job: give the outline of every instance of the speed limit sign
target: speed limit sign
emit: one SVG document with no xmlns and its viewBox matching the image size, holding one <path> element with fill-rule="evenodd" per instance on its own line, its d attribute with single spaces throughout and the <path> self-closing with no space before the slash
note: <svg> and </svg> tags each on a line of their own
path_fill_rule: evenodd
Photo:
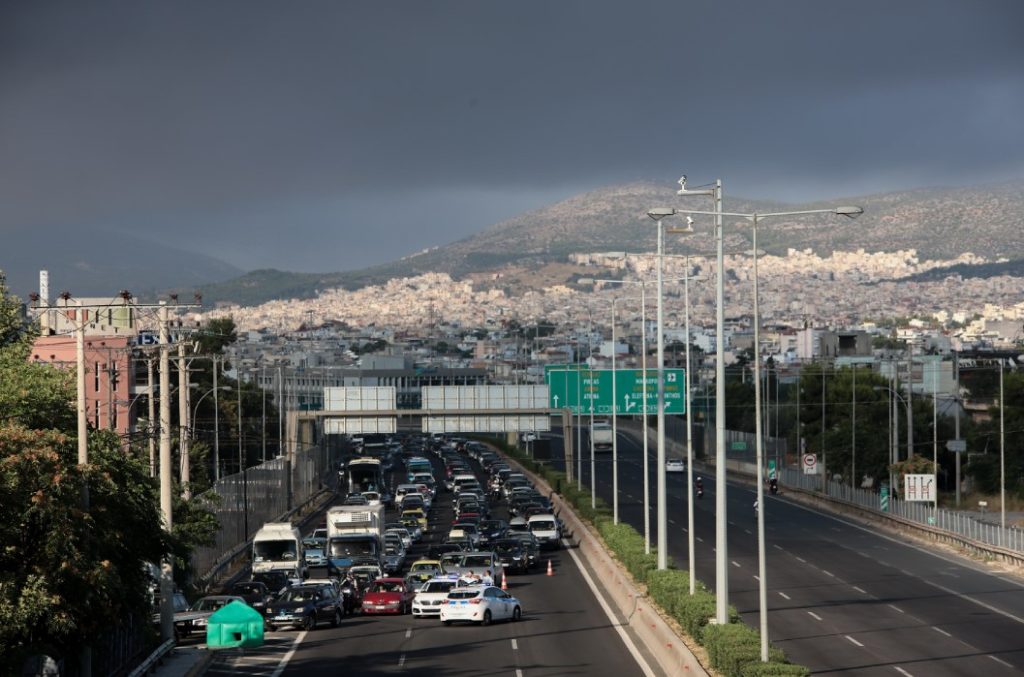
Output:
<svg viewBox="0 0 1024 677">
<path fill-rule="evenodd" d="M 802 454 L 802 462 L 803 474 L 817 474 L 817 458 L 816 454 L 810 453 Z"/>
</svg>

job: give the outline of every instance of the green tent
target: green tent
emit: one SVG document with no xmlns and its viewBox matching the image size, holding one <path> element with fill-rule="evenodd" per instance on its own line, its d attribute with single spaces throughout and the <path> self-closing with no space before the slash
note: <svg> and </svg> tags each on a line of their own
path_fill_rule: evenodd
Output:
<svg viewBox="0 0 1024 677">
<path fill-rule="evenodd" d="M 210 616 L 207 628 L 207 647 L 212 648 L 245 647 L 258 647 L 264 644 L 264 620 L 262 614 L 243 602 L 235 600 L 226 605 Z"/>
</svg>

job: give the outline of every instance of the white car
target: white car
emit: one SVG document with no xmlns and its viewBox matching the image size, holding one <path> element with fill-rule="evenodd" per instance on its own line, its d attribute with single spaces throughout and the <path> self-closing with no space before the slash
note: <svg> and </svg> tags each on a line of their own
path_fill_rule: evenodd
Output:
<svg viewBox="0 0 1024 677">
<path fill-rule="evenodd" d="M 403 526 L 404 527 L 388 527 L 385 532 L 385 537 L 389 534 L 395 534 L 400 538 L 403 545 L 407 550 L 413 545 L 413 536 L 409 530 Z"/>
<path fill-rule="evenodd" d="M 361 494 L 367 499 L 367 504 L 370 506 L 378 506 L 382 504 L 381 494 L 378 492 L 372 491 L 368 491 Z"/>
<path fill-rule="evenodd" d="M 665 464 L 665 472 L 686 472 L 686 467 L 684 461 L 680 459 L 668 459 Z"/>
<path fill-rule="evenodd" d="M 447 598 L 449 593 L 457 587 L 457 580 L 445 577 L 446 578 L 434 578 L 427 581 L 415 595 L 412 606 L 413 617 L 419 617 L 431 615 L 439 615 L 442 604 Z"/>
<path fill-rule="evenodd" d="M 489 625 L 493 620 L 507 619 L 518 622 L 522 616 L 522 608 L 519 600 L 497 587 L 491 586 L 476 586 L 453 589 L 442 602 L 440 609 L 440 619 L 445 626 L 457 621 L 465 621 Z"/>
</svg>

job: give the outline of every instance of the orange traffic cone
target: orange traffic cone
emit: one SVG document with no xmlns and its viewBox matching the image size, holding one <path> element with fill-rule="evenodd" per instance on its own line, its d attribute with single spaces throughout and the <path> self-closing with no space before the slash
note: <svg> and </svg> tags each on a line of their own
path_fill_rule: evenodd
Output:
<svg viewBox="0 0 1024 677">
<path fill-rule="evenodd" d="M 547 571 L 546 575 L 550 577 L 554 575 L 551 561 L 549 558 L 547 565 Z"/>
<path fill-rule="evenodd" d="M 502 577 L 501 590 L 506 591 L 508 590 L 507 578 L 508 574 L 507 570 L 502 573 Z"/>
</svg>

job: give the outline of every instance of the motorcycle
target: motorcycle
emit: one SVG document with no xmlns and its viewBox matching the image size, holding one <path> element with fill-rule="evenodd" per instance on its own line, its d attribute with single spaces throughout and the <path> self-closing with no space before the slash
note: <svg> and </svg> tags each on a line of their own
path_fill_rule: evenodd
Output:
<svg viewBox="0 0 1024 677">
<path fill-rule="evenodd" d="M 769 487 L 771 495 L 776 495 L 778 492 L 778 481 L 774 479 L 770 481 Z"/>
<path fill-rule="evenodd" d="M 354 614 L 361 605 L 361 596 L 358 584 L 353 581 L 345 580 L 341 586 L 341 593 L 343 597 L 343 612 L 348 615 Z"/>
</svg>

